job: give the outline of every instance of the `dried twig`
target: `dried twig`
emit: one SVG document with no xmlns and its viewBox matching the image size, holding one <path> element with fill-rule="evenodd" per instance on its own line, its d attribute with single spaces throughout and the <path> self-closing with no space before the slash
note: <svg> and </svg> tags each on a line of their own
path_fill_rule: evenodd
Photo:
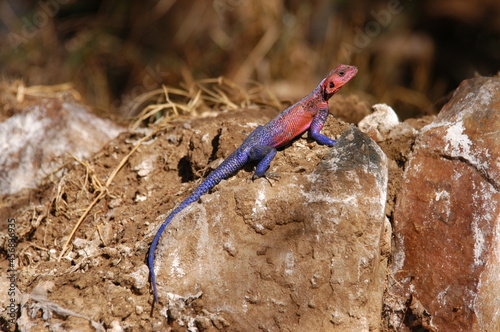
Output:
<svg viewBox="0 0 500 332">
<path fill-rule="evenodd" d="M 111 183 L 117 174 L 130 157 L 139 147 L 143 142 L 147 140 L 155 134 L 156 134 L 156 130 L 153 130 L 147 135 L 140 139 L 133 148 L 120 162 L 113 170 L 108 177 L 104 185 L 101 184 L 97 177 L 93 178 L 96 182 L 94 182 L 98 184 L 98 188 L 96 188 L 96 192 L 98 192 L 98 194 L 94 199 L 87 207 L 77 222 L 64 245 L 58 258 L 58 262 L 62 258 L 74 236 L 79 227 L 85 218 L 92 209 L 100 200 L 103 197 L 107 194 L 109 194 L 108 189 Z M 83 165 L 85 163 L 80 161 Z"/>
</svg>

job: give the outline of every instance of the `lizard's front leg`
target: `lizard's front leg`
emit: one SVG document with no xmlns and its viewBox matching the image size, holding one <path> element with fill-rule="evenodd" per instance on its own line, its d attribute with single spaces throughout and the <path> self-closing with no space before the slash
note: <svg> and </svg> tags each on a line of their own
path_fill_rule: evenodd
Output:
<svg viewBox="0 0 500 332">
<path fill-rule="evenodd" d="M 266 172 L 269 167 L 271 162 L 276 155 L 277 151 L 274 147 L 263 145 L 256 145 L 250 149 L 248 154 L 250 159 L 255 160 L 260 160 L 256 167 L 256 169 L 252 179 L 265 176 L 271 178 L 276 178 L 277 174 Z"/>
<path fill-rule="evenodd" d="M 311 137 L 320 144 L 332 146 L 337 142 L 328 137 L 320 133 L 320 132 L 323 127 L 328 115 L 328 109 L 323 109 L 318 111 L 318 112 L 314 118 L 309 129 Z"/>
</svg>

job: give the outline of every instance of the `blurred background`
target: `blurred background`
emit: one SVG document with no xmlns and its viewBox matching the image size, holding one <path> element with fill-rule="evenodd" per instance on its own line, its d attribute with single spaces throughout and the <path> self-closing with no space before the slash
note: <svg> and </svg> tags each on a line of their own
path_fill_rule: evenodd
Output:
<svg viewBox="0 0 500 332">
<path fill-rule="evenodd" d="M 392 106 L 402 119 L 436 113 L 451 92 L 464 79 L 478 75 L 495 76 L 500 69 L 500 0 L 428 0 L 416 1 L 380 0 L 194 0 L 190 1 L 170 0 L 117 1 L 107 0 L 2 0 L 0 4 L 0 69 L 4 83 L 20 79 L 27 85 L 50 85 L 70 82 L 85 102 L 99 112 L 127 117 L 132 116 L 129 105 L 134 98 L 148 91 L 160 88 L 163 84 L 176 87 L 188 86 L 197 80 L 222 76 L 239 84 L 255 81 L 262 83 L 280 99 L 297 100 L 311 91 L 327 73 L 340 63 L 357 65 L 360 71 L 356 78 L 343 89 L 343 93 L 354 93 L 369 104 L 384 102 Z"/>
</svg>

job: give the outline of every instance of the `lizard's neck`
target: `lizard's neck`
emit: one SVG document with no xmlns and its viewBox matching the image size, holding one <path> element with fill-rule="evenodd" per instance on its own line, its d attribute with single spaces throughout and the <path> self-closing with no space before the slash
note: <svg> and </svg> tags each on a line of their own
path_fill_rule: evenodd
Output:
<svg viewBox="0 0 500 332">
<path fill-rule="evenodd" d="M 321 104 L 325 103 L 328 104 L 328 100 L 329 100 L 331 96 L 325 96 L 323 92 L 322 85 L 323 81 L 321 84 L 316 87 L 308 97 L 309 101 L 314 103 Z"/>
<path fill-rule="evenodd" d="M 325 100 L 322 94 L 322 90 L 321 85 L 313 90 L 310 94 L 306 96 L 300 101 L 295 105 L 301 105 L 300 110 L 307 112 L 314 113 L 313 115 L 320 109 L 328 108 L 328 100 Z"/>
</svg>

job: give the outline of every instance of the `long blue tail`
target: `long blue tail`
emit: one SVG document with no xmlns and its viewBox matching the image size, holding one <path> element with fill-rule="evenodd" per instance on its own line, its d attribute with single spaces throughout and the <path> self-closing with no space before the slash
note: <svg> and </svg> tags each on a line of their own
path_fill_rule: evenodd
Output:
<svg viewBox="0 0 500 332">
<path fill-rule="evenodd" d="M 156 283 L 156 278 L 154 270 L 154 256 L 157 245 L 163 232 L 176 215 L 193 202 L 198 200 L 201 196 L 215 186 L 222 180 L 228 177 L 243 167 L 248 160 L 247 154 L 240 153 L 238 150 L 234 152 L 213 171 L 209 175 L 194 191 L 191 195 L 181 202 L 179 206 L 175 208 L 165 220 L 157 232 L 151 244 L 148 255 L 148 265 L 150 272 L 151 281 L 153 288 L 154 299 L 157 304 L 158 302 L 158 297 Z"/>
</svg>

